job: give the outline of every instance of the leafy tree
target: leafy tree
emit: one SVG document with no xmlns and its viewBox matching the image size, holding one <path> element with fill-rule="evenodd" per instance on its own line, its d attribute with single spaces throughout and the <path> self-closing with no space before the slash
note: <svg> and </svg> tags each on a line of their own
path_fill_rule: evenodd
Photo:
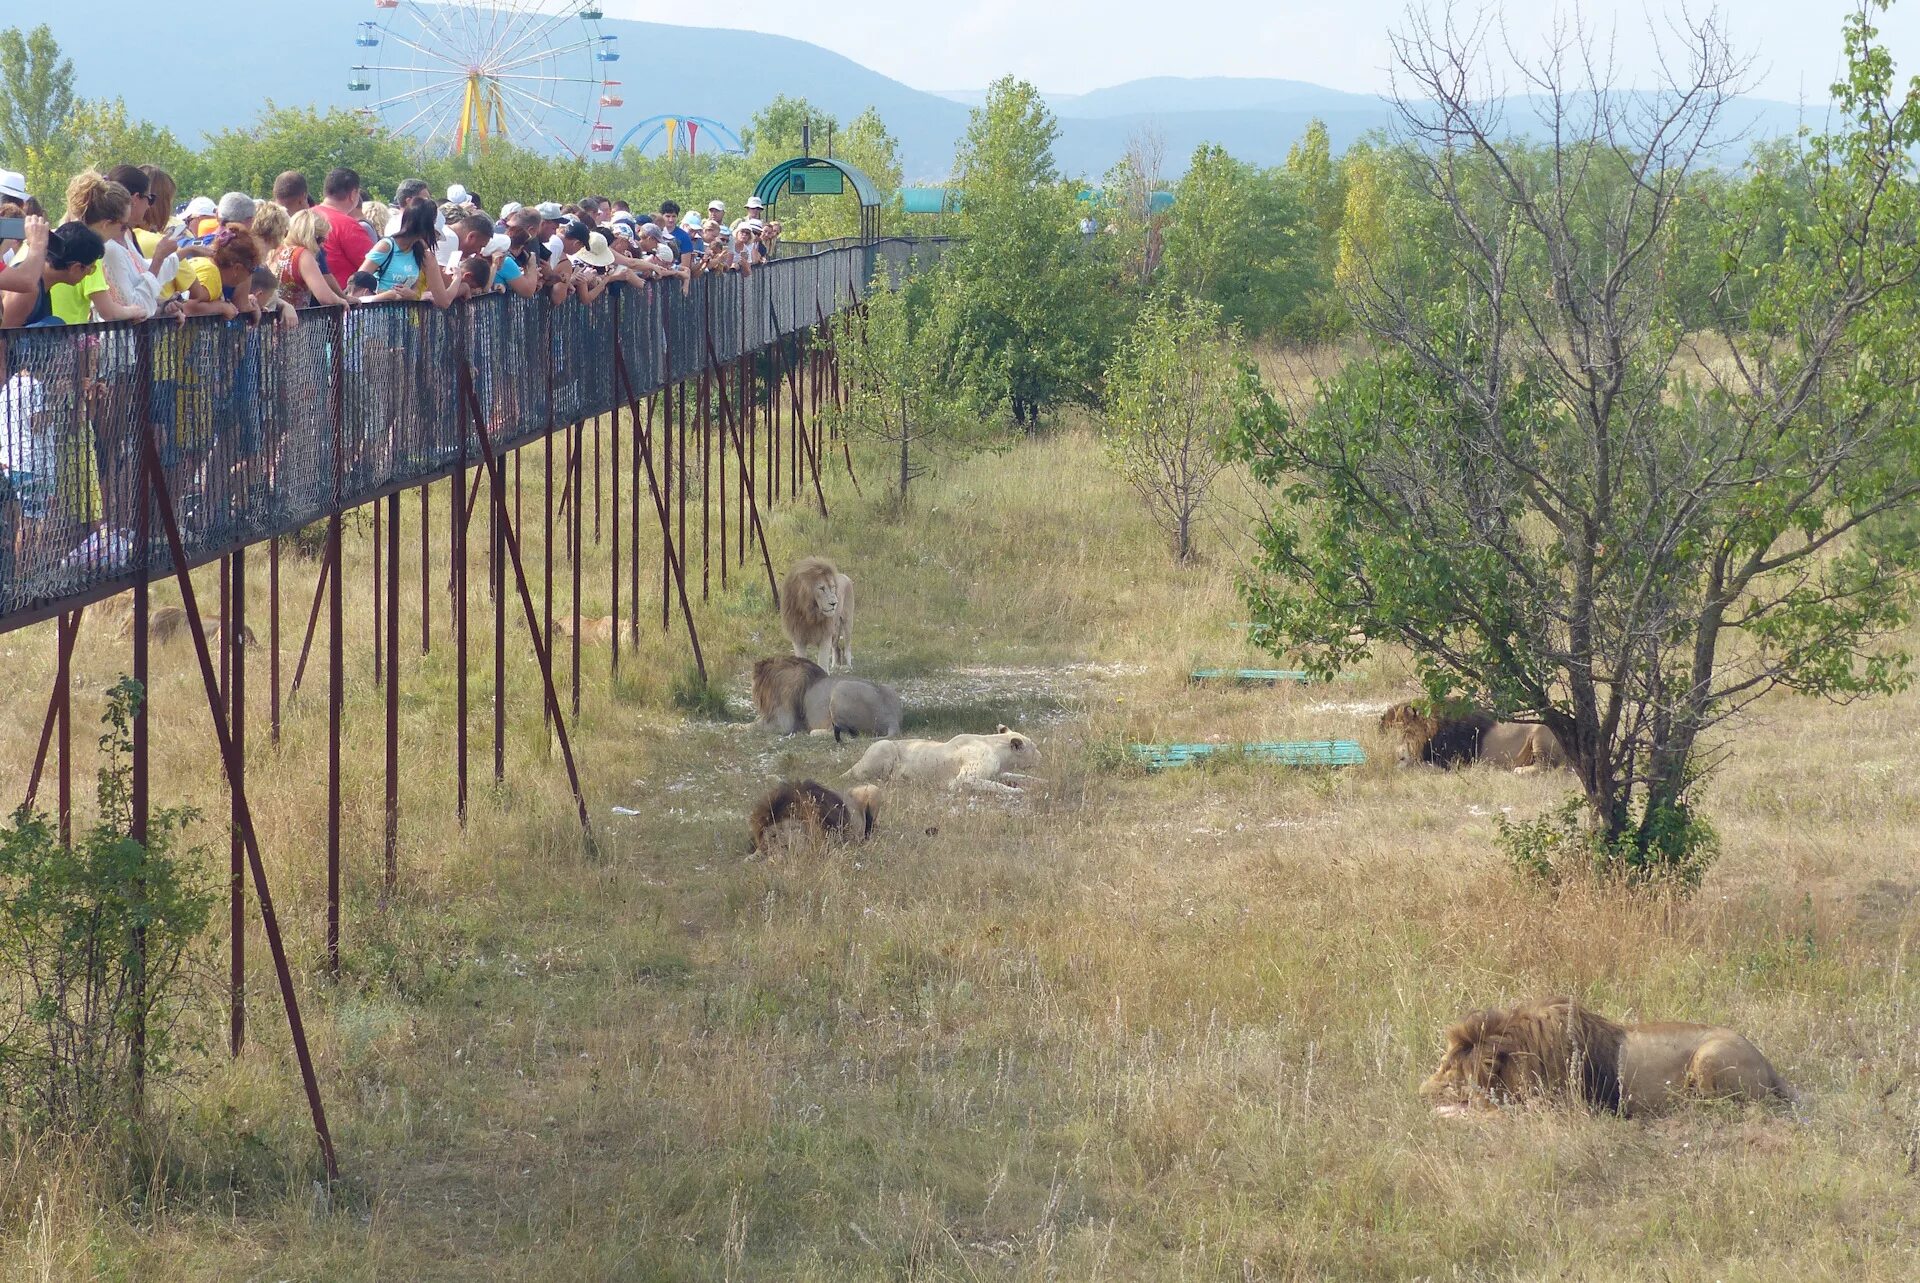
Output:
<svg viewBox="0 0 1920 1283">
<path fill-rule="evenodd" d="M 997 361 L 1015 421 L 1033 426 L 1041 413 L 1068 401 L 1093 403 L 1098 375 L 1120 307 L 1104 290 L 1100 260 L 1084 246 L 1078 228 L 1075 188 L 1060 181 L 1051 150 L 1059 127 L 1034 86 L 1008 76 L 992 85 L 985 106 L 974 111 L 954 167 L 961 203 L 956 220 L 961 239 L 947 258 L 954 281 L 958 341 L 978 363 Z"/>
<path fill-rule="evenodd" d="M 1258 377 L 1235 357 L 1240 335 L 1231 327 L 1222 330 L 1220 308 L 1206 301 L 1163 295 L 1150 301 L 1120 344 L 1107 374 L 1102 438 L 1110 459 L 1169 537 L 1177 560 L 1184 563 L 1193 557 L 1193 521 L 1225 462 L 1224 450 L 1233 425 L 1254 407 Z"/>
<path fill-rule="evenodd" d="M 107 100 L 81 100 L 74 108 L 70 122 L 72 170 L 88 164 L 103 171 L 119 164 L 154 164 L 168 171 L 183 194 L 197 191 L 204 179 L 201 158 L 165 128 L 130 116 L 122 99 Z"/>
<path fill-rule="evenodd" d="M 831 139 L 834 157 L 862 171 L 876 184 L 884 208 L 898 206 L 897 195 L 903 178 L 897 139 L 889 132 L 877 111 L 870 106 Z M 843 195 L 814 197 L 785 197 L 777 209 L 787 239 L 823 240 L 860 234 L 860 206 L 850 184 Z M 825 138 L 816 133 L 815 153 L 825 153 Z"/>
<path fill-rule="evenodd" d="M 824 155 L 828 131 L 838 129 L 838 118 L 814 105 L 805 98 L 781 94 L 755 113 L 741 133 L 742 144 L 762 172 L 773 164 L 800 154 L 805 126 L 812 125 L 814 150 Z"/>
<path fill-rule="evenodd" d="M 1374 344 L 1306 406 L 1267 405 L 1240 434 L 1239 448 L 1276 495 L 1249 601 L 1268 634 L 1328 673 L 1388 639 L 1411 647 L 1432 698 L 1461 697 L 1545 723 L 1569 752 L 1585 794 L 1594 856 L 1614 874 L 1696 876 L 1712 837 L 1695 812 L 1695 788 L 1716 757 L 1710 733 L 1754 700 L 1777 688 L 1844 698 L 1891 690 L 1903 683 L 1907 656 L 1882 641 L 1909 618 L 1912 543 L 1851 538 L 1853 530 L 1920 497 L 1920 308 L 1916 303 L 1920 91 L 1894 85 L 1891 58 L 1862 12 L 1847 22 L 1848 76 L 1835 90 L 1838 131 L 1797 149 L 1789 173 L 1757 172 L 1723 203 L 1725 218 L 1698 250 L 1717 266 L 1715 332 L 1703 337 L 1680 326 L 1662 250 L 1678 245 L 1704 158 L 1741 75 L 1715 17 L 1689 30 L 1690 73 L 1657 95 L 1624 95 L 1596 83 L 1565 83 L 1552 55 L 1522 70 L 1542 82 L 1553 144 L 1510 142 L 1492 106 L 1464 95 L 1473 51 L 1421 19 L 1397 47 L 1419 97 L 1401 106 L 1414 143 L 1384 165 L 1351 171 L 1343 272 L 1354 314 Z M 1398 175 L 1372 207 L 1391 220 L 1384 229 L 1353 217 L 1363 182 Z M 1782 189 L 1806 190 L 1777 253 L 1762 233 L 1796 205 Z"/>
<path fill-rule="evenodd" d="M 1310 328 L 1307 308 L 1315 283 L 1316 246 L 1313 225 L 1295 182 L 1282 171 L 1264 173 L 1233 158 L 1223 147 L 1206 143 L 1195 150 L 1187 172 L 1176 189 L 1177 217 L 1166 231 L 1164 277 L 1171 287 L 1217 305 L 1226 319 L 1255 335 Z"/>
<path fill-rule="evenodd" d="M 409 145 L 352 111 L 332 109 L 322 112 L 312 107 L 279 107 L 269 101 L 252 126 L 222 130 L 209 136 L 201 154 L 208 195 L 228 190 L 265 194 L 279 174 L 290 169 L 305 172 L 315 192 L 327 169 L 345 166 L 358 171 L 367 194 L 389 200 L 401 180 L 421 175 L 425 166 Z"/>
<path fill-rule="evenodd" d="M 955 343 L 952 285 L 937 274 L 923 273 L 892 285 L 883 269 L 869 295 L 858 339 L 841 346 L 848 395 L 846 409 L 840 413 L 842 429 L 879 446 L 887 454 L 897 501 L 904 508 L 911 482 L 928 471 L 931 455 L 956 455 L 977 447 L 991 436 L 994 381 L 963 360 Z"/>
<path fill-rule="evenodd" d="M 31 190 L 50 206 L 57 203 L 57 192 L 65 187 L 70 152 L 63 135 L 75 103 L 72 62 L 63 55 L 49 27 L 43 24 L 23 33 L 19 27 L 0 28 L 0 152 L 27 176 Z M 47 200 L 45 193 L 56 193 L 55 200 Z"/>
</svg>

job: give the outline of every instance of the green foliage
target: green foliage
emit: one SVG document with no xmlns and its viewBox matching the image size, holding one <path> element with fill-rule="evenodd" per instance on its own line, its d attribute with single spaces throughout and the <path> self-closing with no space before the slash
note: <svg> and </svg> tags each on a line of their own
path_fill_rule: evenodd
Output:
<svg viewBox="0 0 1920 1283">
<path fill-rule="evenodd" d="M 323 175 L 332 168 L 347 167 L 359 172 L 366 195 L 388 200 L 401 180 L 417 175 L 419 166 L 409 146 L 350 111 L 334 108 L 321 113 L 312 107 L 279 107 L 269 101 L 251 126 L 223 130 L 209 136 L 201 155 L 207 193 L 231 190 L 264 195 L 280 173 L 293 169 L 307 174 L 317 200 Z"/>
<path fill-rule="evenodd" d="M 1705 109 L 1675 124 L 1652 158 L 1633 151 L 1636 125 L 1596 111 L 1592 134 L 1531 146 L 1480 126 L 1475 103 L 1444 103 L 1458 136 L 1446 153 L 1371 147 L 1349 162 L 1339 275 L 1357 320 L 1376 342 L 1307 402 L 1264 402 L 1236 433 L 1236 449 L 1276 497 L 1248 597 L 1264 635 L 1321 673 L 1352 664 L 1380 639 L 1409 646 L 1433 697 L 1463 696 L 1497 713 L 1531 710 L 1574 751 L 1602 854 L 1625 870 L 1688 868 L 1711 844 L 1685 801 L 1703 769 L 1701 736 L 1771 688 L 1846 698 L 1901 687 L 1908 656 L 1885 642 L 1909 618 L 1914 541 L 1853 538 L 1855 528 L 1920 498 L 1920 256 L 1910 231 L 1920 213 L 1912 150 L 1920 138 L 1920 96 L 1895 88 L 1887 55 L 1859 16 L 1848 22 L 1849 79 L 1837 88 L 1839 131 L 1768 155 L 1743 183 L 1687 167 L 1688 146 L 1712 127 Z M 1706 65 L 1700 102 L 1719 92 Z"/>
<path fill-rule="evenodd" d="M 1655 806 L 1650 814 L 1639 816 L 1633 832 L 1609 837 L 1604 830 L 1591 825 L 1592 814 L 1584 799 L 1576 795 L 1532 820 L 1516 822 L 1497 816 L 1497 841 L 1515 870 L 1530 878 L 1555 885 L 1571 881 L 1622 881 L 1631 886 L 1677 886 L 1686 890 L 1697 887 L 1720 850 L 1719 834 L 1685 802 Z"/>
<path fill-rule="evenodd" d="M 906 277 L 896 288 L 882 272 L 870 292 L 859 338 L 840 347 L 847 392 L 847 408 L 833 412 L 842 430 L 884 449 L 897 502 L 903 506 L 912 481 L 928 471 L 931 456 L 953 457 L 979 447 L 993 437 L 992 420 L 1005 410 L 995 399 L 1004 381 L 996 368 L 975 365 L 958 339 L 953 282 L 939 272 Z"/>
<path fill-rule="evenodd" d="M 1150 301 L 1118 347 L 1106 376 L 1106 401 L 1101 436 L 1109 458 L 1169 538 L 1176 559 L 1184 563 L 1193 557 L 1193 522 L 1225 460 L 1224 449 L 1233 425 L 1253 409 L 1260 381 L 1252 368 L 1235 359 L 1240 337 L 1232 326 L 1222 330 L 1220 309 L 1214 304 L 1188 298 L 1161 296 Z"/>
<path fill-rule="evenodd" d="M 88 166 L 104 171 L 120 164 L 154 164 L 170 173 L 181 192 L 199 191 L 207 181 L 201 158 L 165 128 L 129 116 L 123 99 L 107 100 L 80 100 L 71 113 L 67 135 L 69 150 L 65 165 L 69 171 Z"/>
<path fill-rule="evenodd" d="M 0 1040 L 0 1099 L 19 1122 L 31 1128 L 73 1133 L 137 1113 L 141 1085 L 172 1073 L 176 1026 L 191 1009 L 202 940 L 214 896 L 195 852 L 176 856 L 175 847 L 194 812 L 164 809 L 150 815 L 145 845 L 131 838 L 130 726 L 143 695 L 138 684 L 124 678 L 110 691 L 96 792 L 98 819 L 74 847 L 62 845 L 50 820 L 23 807 L 0 832 L 0 967 L 10 1019 Z"/>
<path fill-rule="evenodd" d="M 19 27 L 0 28 L 0 157 L 27 176 L 30 191 L 51 207 L 47 194 L 65 190 L 67 145 L 61 135 L 75 104 L 72 63 L 62 53 L 48 26 L 42 24 L 24 33 Z"/>
<path fill-rule="evenodd" d="M 1164 279 L 1171 287 L 1218 306 L 1226 320 L 1254 335 L 1277 334 L 1311 338 L 1321 327 L 1312 303 L 1322 285 L 1318 234 L 1300 185 L 1286 170 L 1261 171 L 1234 159 L 1218 145 L 1203 145 L 1194 152 L 1187 172 L 1176 189 L 1175 216 L 1165 234 Z"/>
<path fill-rule="evenodd" d="M 1106 288 L 1101 262 L 1079 235 L 1075 187 L 1061 181 L 1051 152 L 1059 127 L 1036 89 L 1009 76 L 993 84 L 985 106 L 974 111 L 954 167 L 962 203 L 957 220 L 960 242 L 949 255 L 957 342 L 978 369 L 996 365 L 1015 420 L 1031 426 L 1043 412 L 1068 402 L 1095 403 L 1098 376 L 1111 340 L 1126 314 Z"/>
</svg>

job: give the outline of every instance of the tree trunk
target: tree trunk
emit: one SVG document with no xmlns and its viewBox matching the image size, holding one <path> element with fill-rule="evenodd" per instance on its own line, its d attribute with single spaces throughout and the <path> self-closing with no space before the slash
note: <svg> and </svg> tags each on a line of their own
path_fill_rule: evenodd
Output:
<svg viewBox="0 0 1920 1283">
<path fill-rule="evenodd" d="M 909 455 L 911 435 L 908 420 L 906 395 L 903 389 L 900 395 L 900 445 L 899 468 L 899 491 L 901 503 L 904 509 L 910 477 L 910 468 Z"/>
</svg>

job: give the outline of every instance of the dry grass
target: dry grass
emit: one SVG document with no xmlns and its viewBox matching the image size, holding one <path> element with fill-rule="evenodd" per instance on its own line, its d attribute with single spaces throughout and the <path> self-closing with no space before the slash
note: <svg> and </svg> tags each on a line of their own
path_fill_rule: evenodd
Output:
<svg viewBox="0 0 1920 1283">
<path fill-rule="evenodd" d="M 685 718 L 668 702 L 682 652 L 652 617 L 644 656 L 609 684 L 594 652 L 578 739 L 601 850 L 582 852 L 557 760 L 545 761 L 524 643 L 511 646 L 509 780 L 496 794 L 487 780 L 491 659 L 481 631 L 473 665 L 475 805 L 464 834 L 451 818 L 451 679 L 443 598 L 430 659 L 405 659 L 402 895 L 379 909 L 379 698 L 369 679 L 366 562 L 354 563 L 347 970 L 337 985 L 319 977 L 325 692 L 303 690 L 276 754 L 258 701 L 252 787 L 348 1179 L 329 1206 L 314 1197 L 312 1148 L 260 940 L 252 941 L 255 1045 L 236 1065 L 216 1057 L 176 1101 L 145 1180 L 114 1178 L 71 1154 L 15 1149 L 0 1168 L 0 1260 L 34 1279 L 723 1279 L 1914 1278 L 1920 998 L 1914 977 L 1920 695 L 1850 708 L 1779 699 L 1749 728 L 1710 796 L 1727 854 L 1691 900 L 1545 892 L 1518 884 L 1492 850 L 1493 815 L 1542 809 L 1565 787 L 1554 779 L 1396 771 L 1369 714 L 1408 690 L 1405 662 L 1386 655 L 1349 683 L 1248 692 L 1187 687 L 1190 666 L 1258 662 L 1234 629 L 1233 552 L 1215 536 L 1200 567 L 1179 573 L 1084 436 L 1067 432 L 926 480 L 904 523 L 840 485 L 833 524 L 790 509 L 772 522 L 777 560 L 826 551 L 859 579 L 861 667 L 904 686 L 915 728 L 934 734 L 1015 722 L 1040 738 L 1050 790 L 1014 806 L 896 790 L 872 844 L 809 859 L 745 860 L 745 809 L 776 773 L 837 773 L 860 751 Z M 1612 1014 L 1712 1018 L 1747 1030 L 1806 1093 L 1801 1118 L 1706 1108 L 1650 1123 L 1539 1114 L 1443 1125 L 1414 1096 L 1446 1020 L 1473 1004 L 1573 991 Z M 1119 763 L 1124 740 L 1358 737 L 1382 750 L 1370 766 L 1335 775 L 1228 765 L 1149 778 Z M 204 704 L 182 675 L 160 680 L 157 797 L 225 807 L 209 780 Z M 749 574 L 700 616 L 711 659 L 739 704 L 750 658 L 781 649 L 762 582 Z M 42 628 L 0 639 L 18 695 L 0 711 L 0 788 L 18 796 L 53 642 Z M 120 655 L 83 638 L 82 737 Z M 591 568 L 585 613 L 606 612 L 605 570 Z M 311 590 L 311 567 L 288 573 L 290 602 Z"/>
</svg>

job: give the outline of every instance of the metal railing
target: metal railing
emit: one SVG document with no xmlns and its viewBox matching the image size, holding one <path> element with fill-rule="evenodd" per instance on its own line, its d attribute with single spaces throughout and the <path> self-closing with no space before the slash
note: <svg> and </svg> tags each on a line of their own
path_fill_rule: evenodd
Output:
<svg viewBox="0 0 1920 1283">
<path fill-rule="evenodd" d="M 415 302 L 305 310 L 293 328 L 209 318 L 0 331 L 0 633 L 63 612 L 171 573 L 170 553 L 156 538 L 136 548 L 142 472 L 141 432 L 153 435 L 188 562 L 194 565 L 444 474 L 466 457 L 457 370 L 465 353 L 495 447 L 506 449 L 612 410 L 629 392 L 642 397 L 812 327 L 862 299 L 882 266 L 895 278 L 938 260 L 943 241 L 888 240 L 822 248 L 797 246 L 751 273 L 698 278 L 689 291 L 672 282 L 614 286 L 592 305 L 493 295 L 441 309 Z M 632 387 L 615 387 L 616 347 Z"/>
</svg>

